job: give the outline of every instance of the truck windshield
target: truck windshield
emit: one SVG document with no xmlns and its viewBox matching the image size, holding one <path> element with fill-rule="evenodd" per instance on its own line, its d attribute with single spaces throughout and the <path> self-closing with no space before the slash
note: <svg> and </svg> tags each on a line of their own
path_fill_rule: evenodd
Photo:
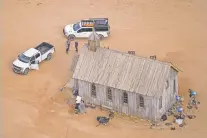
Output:
<svg viewBox="0 0 207 138">
<path fill-rule="evenodd" d="M 30 57 L 28 57 L 23 54 L 21 54 L 18 58 L 19 60 L 25 63 L 29 63 L 30 61 Z"/>
<path fill-rule="evenodd" d="M 73 25 L 73 30 L 76 31 L 80 29 L 80 27 L 79 22 Z"/>
</svg>

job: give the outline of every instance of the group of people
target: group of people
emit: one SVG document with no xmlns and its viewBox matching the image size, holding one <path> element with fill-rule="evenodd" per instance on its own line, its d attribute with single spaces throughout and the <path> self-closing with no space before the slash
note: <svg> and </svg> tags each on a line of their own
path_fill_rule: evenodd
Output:
<svg viewBox="0 0 207 138">
<path fill-rule="evenodd" d="M 197 98 L 197 92 L 196 92 L 191 89 L 189 89 L 189 99 L 188 106 L 187 104 L 188 109 L 194 109 L 192 108 L 198 109 L 198 104 L 201 102 L 197 101 L 196 96 Z M 176 104 L 178 108 L 176 109 L 179 111 L 183 110 L 182 106 L 183 104 L 184 98 L 180 96 L 176 96 Z"/>
<path fill-rule="evenodd" d="M 187 115 L 184 111 L 183 104 L 184 98 L 181 96 L 176 96 L 176 98 L 175 109 L 176 109 L 173 114 L 175 118 L 174 117 L 174 122 L 176 122 L 179 126 L 183 126 L 185 123 L 185 117 L 189 117 L 187 118 L 192 119 L 196 117 L 193 115 Z M 190 97 L 187 107 L 189 109 L 194 109 L 192 108 L 198 109 L 198 104 L 200 104 L 200 102 L 198 102 L 196 98 L 197 94 L 197 92 L 196 92 L 191 89 L 189 89 L 189 99 Z"/>
<path fill-rule="evenodd" d="M 194 108 L 197 109 L 198 109 L 198 105 L 201 103 L 196 99 L 197 94 L 198 93 L 190 89 L 189 90 L 189 94 L 190 100 L 189 100 L 187 108 L 190 109 Z"/>
<path fill-rule="evenodd" d="M 76 98 L 74 110 L 75 114 L 84 113 L 86 113 L 85 107 L 86 109 L 84 101 L 81 96 L 79 96 L 78 90 L 73 88 L 73 96 L 77 97 Z M 100 124 L 107 125 L 112 118 L 114 118 L 114 112 L 110 111 L 109 113 L 109 117 L 102 116 L 98 116 L 96 119 L 98 123 L 98 125 L 96 126 L 102 125 Z"/>
<path fill-rule="evenodd" d="M 187 112 L 186 114 L 183 107 L 184 97 L 180 96 L 177 95 L 176 98 L 176 102 L 168 112 L 168 116 L 171 115 L 173 115 L 174 119 L 173 122 L 178 124 L 181 127 L 185 125 L 186 124 L 185 121 L 186 116 L 189 119 L 193 119 L 197 117 L 194 115 L 189 115 Z M 187 107 L 188 110 L 197 109 L 198 109 L 198 104 L 200 104 L 199 100 L 198 102 L 197 99 L 197 92 L 196 92 L 191 89 L 189 89 L 189 101 Z M 167 114 L 165 114 L 161 117 L 161 121 L 166 121 L 167 119 Z M 175 127 L 171 127 L 172 130 L 175 130 Z M 166 124 L 168 124 L 167 122 Z"/>
<path fill-rule="evenodd" d="M 66 53 L 67 55 L 70 49 L 71 44 L 71 40 L 72 41 L 74 40 L 72 39 L 69 37 L 68 36 L 66 43 Z M 78 51 L 78 41 L 75 41 L 75 47 L 77 53 Z"/>
<path fill-rule="evenodd" d="M 178 124 L 181 127 L 185 125 L 185 118 L 188 117 L 190 119 L 194 119 L 195 117 L 195 115 L 189 115 L 184 112 L 183 104 L 184 98 L 181 96 L 176 96 L 176 102 L 173 109 L 174 122 Z M 79 90 L 73 89 L 73 94 L 76 98 L 75 107 L 75 112 L 76 114 L 81 113 L 86 113 L 85 106 L 85 104 L 81 97 L 79 96 L 78 91 Z M 198 109 L 198 104 L 200 104 L 200 102 L 196 100 L 197 94 L 197 92 L 196 92 L 191 89 L 189 89 L 189 99 L 190 97 L 187 107 L 189 109 L 194 109 L 192 108 Z M 101 116 L 97 117 L 97 121 L 99 122 L 99 125 L 102 124 L 106 125 L 112 117 L 111 115 L 115 115 L 112 113 L 110 113 L 109 117 L 103 117 Z M 163 121 L 167 120 L 167 116 L 165 115 L 163 115 L 161 119 Z"/>
</svg>

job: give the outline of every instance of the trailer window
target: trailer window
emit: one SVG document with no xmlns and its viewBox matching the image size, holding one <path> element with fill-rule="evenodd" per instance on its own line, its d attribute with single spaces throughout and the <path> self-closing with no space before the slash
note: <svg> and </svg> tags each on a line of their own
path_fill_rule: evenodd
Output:
<svg viewBox="0 0 207 138">
<path fill-rule="evenodd" d="M 98 96 L 96 94 L 96 88 L 95 84 L 92 84 L 91 89 L 91 95 L 94 97 Z"/>
<path fill-rule="evenodd" d="M 111 88 L 108 88 L 107 91 L 107 99 L 110 101 L 112 101 L 112 92 Z"/>
<path fill-rule="evenodd" d="M 123 102 L 124 104 L 128 104 L 128 94 L 129 93 L 125 92 L 123 94 Z"/>
<path fill-rule="evenodd" d="M 144 100 L 143 96 L 139 96 L 140 103 L 140 107 L 144 107 Z"/>
</svg>

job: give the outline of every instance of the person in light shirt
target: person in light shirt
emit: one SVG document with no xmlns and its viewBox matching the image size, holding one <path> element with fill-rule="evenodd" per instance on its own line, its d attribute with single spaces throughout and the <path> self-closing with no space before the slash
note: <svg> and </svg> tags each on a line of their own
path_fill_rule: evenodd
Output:
<svg viewBox="0 0 207 138">
<path fill-rule="evenodd" d="M 76 104 L 80 104 L 82 99 L 80 96 L 77 96 L 76 99 Z"/>
<path fill-rule="evenodd" d="M 75 111 L 76 113 L 80 112 L 80 108 L 79 108 L 81 101 L 82 98 L 79 96 L 77 96 L 76 99 L 75 107 Z"/>
</svg>

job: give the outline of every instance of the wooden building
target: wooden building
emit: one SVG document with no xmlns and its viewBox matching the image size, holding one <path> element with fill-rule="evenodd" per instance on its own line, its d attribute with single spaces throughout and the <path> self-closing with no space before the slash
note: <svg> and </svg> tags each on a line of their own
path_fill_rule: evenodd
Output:
<svg viewBox="0 0 207 138">
<path fill-rule="evenodd" d="M 92 35 L 94 40 L 90 39 L 88 44 L 83 47 L 82 48 L 76 64 L 73 68 L 73 74 L 74 88 L 79 90 L 79 95 L 83 97 L 87 103 L 91 103 L 96 105 L 100 105 L 104 107 L 115 111 L 129 115 L 134 116 L 153 121 L 158 121 L 163 114 L 170 108 L 175 101 L 175 97 L 178 93 L 178 70 L 168 62 L 164 62 L 153 59 L 141 57 L 105 48 L 100 48 L 100 43 L 96 42 L 98 38 L 93 36 L 93 35 L 97 35 L 94 31 Z"/>
</svg>

